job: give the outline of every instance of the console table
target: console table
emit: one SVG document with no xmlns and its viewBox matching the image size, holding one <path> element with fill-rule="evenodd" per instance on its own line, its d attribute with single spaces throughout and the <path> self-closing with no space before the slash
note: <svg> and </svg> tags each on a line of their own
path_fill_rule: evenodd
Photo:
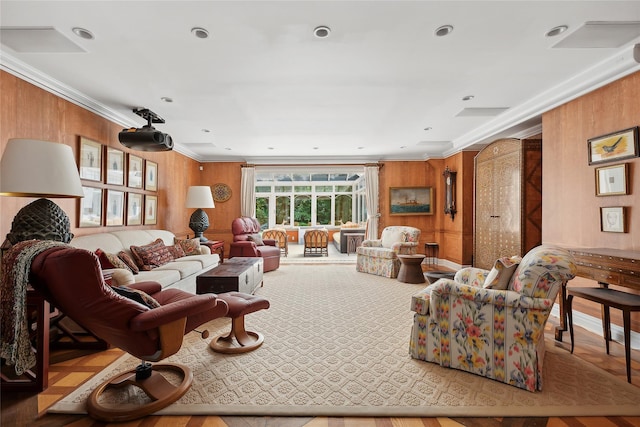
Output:
<svg viewBox="0 0 640 427">
<path fill-rule="evenodd" d="M 603 248 L 567 248 L 576 261 L 578 276 L 597 281 L 601 287 L 606 288 L 610 285 L 616 285 L 640 291 L 640 252 Z M 560 319 L 560 326 L 555 329 L 555 340 L 562 341 L 562 333 L 567 330 L 567 293 L 565 284 L 561 290 Z"/>
</svg>

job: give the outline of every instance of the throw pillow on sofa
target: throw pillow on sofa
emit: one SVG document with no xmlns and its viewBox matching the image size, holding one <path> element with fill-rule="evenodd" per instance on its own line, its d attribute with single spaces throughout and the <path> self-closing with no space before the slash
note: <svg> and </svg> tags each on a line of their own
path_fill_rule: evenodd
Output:
<svg viewBox="0 0 640 427">
<path fill-rule="evenodd" d="M 130 249 L 137 266 L 138 266 L 140 270 L 149 271 L 173 261 L 173 258 L 168 248 L 164 243 L 162 239 L 159 238 L 150 244 L 142 246 L 131 246 Z"/>
<path fill-rule="evenodd" d="M 98 248 L 94 253 L 96 254 L 99 260 L 102 270 L 109 269 L 123 268 L 125 269 L 127 268 L 126 264 L 121 260 L 119 259 L 117 255 L 113 254 L 109 254 L 105 252 Z"/>
<path fill-rule="evenodd" d="M 168 248 L 174 259 L 185 257 L 186 255 L 181 245 L 180 244 L 176 244 L 172 246 L 168 246 Z"/>
<path fill-rule="evenodd" d="M 198 238 L 188 239 L 182 239 L 174 238 L 174 243 L 179 244 L 182 248 L 186 256 L 195 255 L 200 255 L 200 241 Z"/>
<path fill-rule="evenodd" d="M 126 266 L 126 268 L 130 270 L 134 275 L 139 273 L 139 269 L 135 262 L 126 252 L 122 251 L 121 250 L 118 254 L 118 258 L 123 261 Z"/>
</svg>

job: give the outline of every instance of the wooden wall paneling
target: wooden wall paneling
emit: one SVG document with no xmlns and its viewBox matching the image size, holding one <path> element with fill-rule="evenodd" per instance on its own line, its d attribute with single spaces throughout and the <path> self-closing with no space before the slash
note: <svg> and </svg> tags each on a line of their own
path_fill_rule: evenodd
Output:
<svg viewBox="0 0 640 427">
<path fill-rule="evenodd" d="M 0 70 L 0 87 L 3 97 L 0 121 L 0 145 L 3 153 L 9 138 L 30 138 L 60 142 L 71 146 L 77 160 L 80 135 L 105 145 L 116 148 L 126 153 L 134 153 L 140 157 L 158 163 L 158 179 L 159 187 L 157 193 L 120 186 L 107 185 L 103 182 L 84 182 L 87 185 L 104 189 L 109 188 L 146 194 L 157 194 L 159 206 L 158 224 L 154 225 L 112 227 L 78 228 L 78 211 L 79 201 L 74 199 L 53 199 L 69 216 L 73 233 L 78 236 L 122 229 L 148 229 L 161 228 L 169 230 L 179 235 L 188 230 L 188 222 L 190 214 L 186 208 L 173 208 L 177 206 L 184 206 L 186 189 L 190 185 L 196 185 L 198 163 L 174 151 L 158 153 L 132 151 L 119 143 L 117 135 L 123 126 L 107 120 L 79 106 L 75 105 L 6 72 Z M 34 200 L 33 198 L 0 197 L 0 234 L 3 239 L 10 230 L 13 217 L 24 206 Z"/>
<path fill-rule="evenodd" d="M 629 195 L 600 197 L 595 196 L 595 165 L 588 165 L 587 142 L 589 138 L 640 125 L 640 72 L 636 72 L 543 114 L 543 189 L 544 201 L 542 211 L 543 228 L 542 232 L 543 242 L 569 247 L 602 247 L 636 251 L 640 250 L 640 219 L 638 191 L 640 191 L 640 176 L 637 172 L 640 158 L 631 159 L 603 164 L 597 166 L 627 163 L 632 171 L 629 175 L 631 191 Z M 627 206 L 629 233 L 608 233 L 600 231 L 599 208 L 605 206 Z M 600 318 L 600 305 L 581 300 L 575 309 L 595 317 Z M 596 286 L 595 281 L 582 278 L 576 278 L 569 282 L 569 286 Z M 632 313 L 632 329 L 640 332 L 640 314 Z M 618 311 L 612 309 L 612 322 L 622 325 Z M 634 290 L 619 288 L 628 292 Z"/>
<path fill-rule="evenodd" d="M 241 162 L 211 162 L 202 164 L 202 171 L 198 171 L 198 185 L 206 185 L 211 186 L 218 183 L 224 183 L 230 187 L 232 194 L 230 199 L 224 202 L 215 202 L 215 208 L 207 211 L 209 216 L 210 224 L 210 228 L 205 232 L 205 236 L 212 240 L 225 240 L 225 253 L 228 254 L 230 249 L 229 244 L 233 239 L 231 231 L 231 224 L 234 219 L 240 216 L 241 174 L 241 166 L 245 163 Z"/>
<path fill-rule="evenodd" d="M 379 175 L 380 198 L 379 203 L 380 211 L 379 234 L 385 226 L 398 225 L 415 227 L 421 229 L 421 234 L 418 249 L 419 254 L 424 251 L 424 243 L 433 240 L 436 220 L 438 213 L 438 195 L 436 176 L 439 169 L 422 161 L 395 161 L 391 162 L 383 162 Z M 427 187 L 432 186 L 434 190 L 434 215 L 410 215 L 390 216 L 389 211 L 389 187 Z"/>
</svg>

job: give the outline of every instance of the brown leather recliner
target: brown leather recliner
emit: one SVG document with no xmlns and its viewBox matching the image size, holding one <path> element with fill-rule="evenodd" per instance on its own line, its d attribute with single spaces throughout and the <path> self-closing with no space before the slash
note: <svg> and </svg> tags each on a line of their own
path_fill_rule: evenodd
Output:
<svg viewBox="0 0 640 427">
<path fill-rule="evenodd" d="M 280 250 L 274 239 L 263 239 L 264 245 L 258 245 L 250 239 L 250 235 L 256 235 L 261 231 L 260 224 L 256 218 L 242 217 L 233 220 L 232 225 L 233 242 L 230 243 L 230 249 L 229 258 L 238 257 L 262 257 L 264 260 L 264 272 L 275 270 L 280 267 Z"/>
<path fill-rule="evenodd" d="M 159 361 L 177 352 L 181 347 L 184 335 L 204 323 L 227 314 L 228 305 L 213 294 L 196 295 L 177 289 L 162 290 L 158 282 L 142 282 L 131 285 L 128 289 L 138 289 L 151 296 L 161 306 L 152 308 L 117 293 L 104 282 L 100 265 L 95 255 L 85 250 L 63 246 L 47 250 L 36 256 L 31 263 L 30 284 L 52 304 L 81 326 L 107 342 L 141 359 L 143 363 L 134 371 L 122 374 L 99 386 L 88 399 L 87 408 L 90 416 L 103 421 L 126 421 L 141 417 L 157 411 L 179 399 L 189 388 L 194 376 L 188 367 L 176 364 L 151 366 L 147 361 Z M 135 385 L 151 396 L 151 402 L 131 409 L 124 405 L 106 407 L 99 403 L 99 395 L 109 386 L 117 386 L 122 383 Z M 180 373 L 184 378 L 181 384 L 174 386 L 155 370 L 157 366 Z"/>
</svg>

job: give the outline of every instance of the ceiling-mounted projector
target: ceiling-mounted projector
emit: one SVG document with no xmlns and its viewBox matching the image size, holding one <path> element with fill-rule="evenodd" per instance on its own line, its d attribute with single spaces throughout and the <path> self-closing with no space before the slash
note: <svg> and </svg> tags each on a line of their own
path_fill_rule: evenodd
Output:
<svg viewBox="0 0 640 427">
<path fill-rule="evenodd" d="M 129 148 L 140 151 L 167 151 L 172 150 L 174 144 L 171 136 L 155 129 L 151 123 L 165 123 L 165 120 L 160 117 L 156 114 L 148 109 L 133 109 L 134 113 L 146 119 L 149 123 L 141 128 L 135 128 L 123 129 L 118 135 L 120 143 Z"/>
</svg>

